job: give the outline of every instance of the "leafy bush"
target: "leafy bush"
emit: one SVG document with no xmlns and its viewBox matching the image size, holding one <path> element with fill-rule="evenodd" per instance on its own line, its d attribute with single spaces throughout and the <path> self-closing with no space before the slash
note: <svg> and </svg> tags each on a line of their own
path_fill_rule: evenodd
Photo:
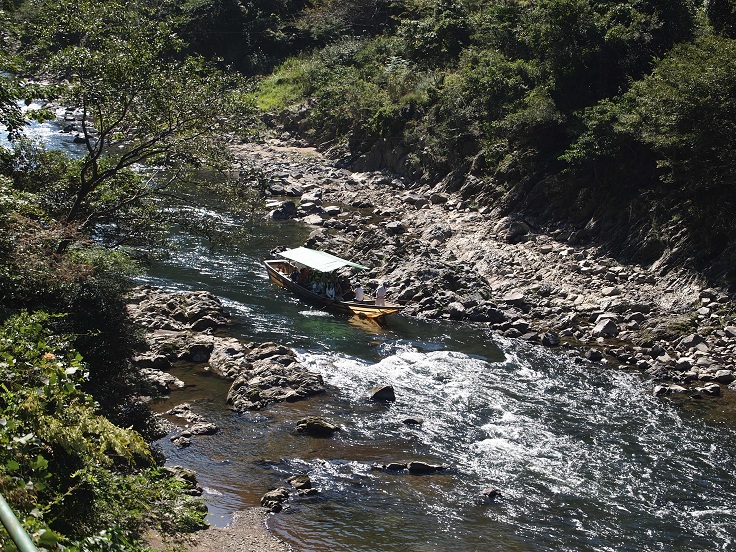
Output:
<svg viewBox="0 0 736 552">
<path fill-rule="evenodd" d="M 135 431 L 118 427 L 97 413 L 97 405 L 82 389 L 89 370 L 80 356 L 70 345 L 70 337 L 53 333 L 51 327 L 55 317 L 40 313 L 32 315 L 24 313 L 10 319 L 3 325 L 0 340 L 0 418 L 0 489 L 28 531 L 41 546 L 54 547 L 57 541 L 65 545 L 86 539 L 101 540 L 100 531 L 106 531 L 108 536 L 118 534 L 125 543 L 136 539 L 141 529 L 154 520 L 164 529 L 180 529 L 182 524 L 191 527 L 193 518 L 202 522 L 201 510 L 178 506 L 182 491 L 181 484 L 166 476 L 155 466 L 147 444 Z M 4 537 L 0 534 L 0 544 L 7 544 Z"/>
</svg>

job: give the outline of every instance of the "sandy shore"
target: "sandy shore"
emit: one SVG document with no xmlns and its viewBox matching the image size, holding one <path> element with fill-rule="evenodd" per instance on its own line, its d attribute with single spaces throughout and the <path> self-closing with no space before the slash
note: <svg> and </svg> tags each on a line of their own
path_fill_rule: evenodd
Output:
<svg viewBox="0 0 736 552">
<path fill-rule="evenodd" d="M 149 546 L 158 550 L 176 550 L 180 552 L 292 552 L 292 548 L 279 540 L 269 532 L 265 525 L 269 510 L 262 508 L 250 508 L 234 514 L 232 522 L 225 528 L 211 528 L 189 535 L 183 536 L 181 540 L 172 541 L 165 541 L 158 535 L 149 535 L 146 540 Z"/>
</svg>

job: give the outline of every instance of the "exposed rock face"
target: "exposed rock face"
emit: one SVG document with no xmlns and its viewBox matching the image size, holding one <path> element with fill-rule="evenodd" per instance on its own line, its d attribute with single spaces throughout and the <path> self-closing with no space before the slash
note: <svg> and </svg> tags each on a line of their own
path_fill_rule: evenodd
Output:
<svg viewBox="0 0 736 552">
<path fill-rule="evenodd" d="M 222 377 L 233 381 L 226 400 L 236 411 L 255 410 L 274 402 L 299 400 L 323 392 L 325 388 L 320 375 L 309 371 L 297 362 L 295 352 L 277 343 L 252 344 L 246 345 L 234 338 L 213 336 L 211 322 L 221 326 L 228 324 L 228 319 L 219 300 L 208 292 L 194 292 L 186 294 L 173 294 L 148 286 L 142 286 L 133 292 L 129 309 L 131 316 L 149 330 L 147 337 L 148 350 L 137 357 L 139 365 L 150 379 L 152 386 L 164 392 L 183 383 L 153 367 L 168 369 L 172 363 L 183 361 L 207 364 L 207 369 Z M 214 430 L 202 424 L 187 431 L 193 434 L 205 434 Z"/>
<path fill-rule="evenodd" d="M 297 401 L 324 392 L 325 388 L 321 375 L 308 370 L 297 361 L 294 352 L 276 343 L 266 343 L 257 347 L 246 355 L 228 361 L 225 365 L 227 369 L 221 373 L 234 380 L 228 393 L 227 402 L 237 411 L 258 410 L 271 403 L 285 401 Z M 217 370 L 222 370 L 223 364 Z M 230 357 L 240 354 L 236 353 Z"/>
<path fill-rule="evenodd" d="M 584 355 L 597 362 L 619 362 L 647 372 L 655 380 L 690 387 L 701 381 L 716 382 L 717 370 L 736 370 L 736 321 L 733 298 L 726 290 L 698 287 L 696 274 L 663 273 L 657 263 L 649 267 L 625 264 L 609 256 L 581 230 L 561 226 L 543 228 L 536 220 L 491 206 L 477 209 L 454 191 L 473 183 L 417 183 L 381 172 L 354 172 L 336 167 L 313 151 L 308 159 L 282 145 L 245 145 L 242 154 L 256 160 L 267 173 L 293 175 L 282 179 L 285 192 L 287 184 L 300 186 L 303 200 L 318 199 L 325 204 L 342 206 L 341 211 L 323 209 L 313 201 L 309 208 L 322 217 L 322 226 L 309 237 L 308 244 L 372 267 L 365 280 L 389 281 L 389 298 L 407 301 L 404 315 L 484 324 L 494 333 L 552 346 L 550 333 L 564 339 L 560 346 L 596 351 Z M 368 157 L 358 160 L 359 170 L 367 170 Z M 319 189 L 319 198 L 304 198 L 313 189 Z M 312 215 L 300 208 L 298 216 Z M 399 221 L 405 232 L 397 232 Z M 724 373 L 717 378 L 727 381 Z"/>
<path fill-rule="evenodd" d="M 172 294 L 151 286 L 141 286 L 132 291 L 128 300 L 128 311 L 132 319 L 139 325 L 149 330 L 167 330 L 176 331 L 191 330 L 199 332 L 209 328 L 213 328 L 229 325 L 229 320 L 218 297 L 206 291 L 201 291 L 178 294 Z"/>
</svg>

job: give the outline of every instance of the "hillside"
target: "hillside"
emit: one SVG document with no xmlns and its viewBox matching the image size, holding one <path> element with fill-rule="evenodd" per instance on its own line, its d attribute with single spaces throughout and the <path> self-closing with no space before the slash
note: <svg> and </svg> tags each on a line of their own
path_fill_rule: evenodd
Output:
<svg viewBox="0 0 736 552">
<path fill-rule="evenodd" d="M 595 2 L 580 0 L 553 0 L 537 2 L 420 1 L 388 2 L 373 0 L 361 11 L 357 2 L 319 2 L 292 20 L 291 29 L 310 29 L 314 47 L 290 57 L 259 82 L 257 101 L 292 136 L 318 148 L 356 170 L 386 170 L 405 177 L 406 187 L 457 193 L 473 207 L 520 216 L 539 231 L 568 230 L 571 242 L 604 244 L 611 255 L 666 271 L 683 268 L 700 274 L 711 284 L 732 285 L 736 282 L 734 230 L 734 137 L 736 133 L 736 51 L 733 2 Z M 366 25 L 365 12 L 382 24 Z"/>
</svg>

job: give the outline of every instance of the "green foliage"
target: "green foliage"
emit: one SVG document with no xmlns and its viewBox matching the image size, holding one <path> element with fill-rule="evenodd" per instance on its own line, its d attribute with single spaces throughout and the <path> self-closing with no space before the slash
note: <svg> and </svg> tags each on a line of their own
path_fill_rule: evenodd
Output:
<svg viewBox="0 0 736 552">
<path fill-rule="evenodd" d="M 283 109 L 300 102 L 311 94 L 313 90 L 313 82 L 310 77 L 316 65 L 313 61 L 295 57 L 286 61 L 277 68 L 274 73 L 266 77 L 258 83 L 257 89 L 254 93 L 254 100 L 257 106 L 264 111 L 271 111 Z"/>
<path fill-rule="evenodd" d="M 733 183 L 736 127 L 736 64 L 736 41 L 711 35 L 690 44 L 678 45 L 655 66 L 651 74 L 634 83 L 630 90 L 614 101 L 604 102 L 587 111 L 585 119 L 586 129 L 563 157 L 582 173 L 593 169 L 603 186 L 613 181 L 658 199 L 659 207 L 651 206 L 650 224 L 668 229 L 662 239 L 667 240 L 684 230 L 690 247 L 678 247 L 685 254 L 694 255 L 698 268 L 715 262 L 711 269 L 718 275 L 733 278 L 734 245 L 730 237 L 736 229 L 732 215 L 736 200 L 736 188 Z"/>
<path fill-rule="evenodd" d="M 251 109 L 238 76 L 218 71 L 201 59 L 182 55 L 183 44 L 175 33 L 176 21 L 149 10 L 144 2 L 126 3 L 48 2 L 44 0 L 35 0 L 28 5 L 25 33 L 27 62 L 36 62 L 30 69 L 42 72 L 63 86 L 57 96 L 58 101 L 81 107 L 81 128 L 87 150 L 83 158 L 69 163 L 67 175 L 56 182 L 57 211 L 50 214 L 77 231 L 106 230 L 99 236 L 112 245 L 138 242 L 151 233 L 151 215 L 157 211 L 151 202 L 205 167 L 223 170 L 230 168 L 232 159 L 225 140 L 243 133 L 251 120 Z M 139 171 L 142 164 L 162 168 L 158 175 Z M 73 236 L 68 234 L 60 244 L 60 250 L 72 244 Z"/>
<path fill-rule="evenodd" d="M 29 533 L 40 546 L 55 547 L 56 542 L 74 545 L 75 541 L 107 543 L 104 549 L 117 550 L 131 549 L 123 544 L 136 539 L 141 529 L 155 518 L 162 529 L 169 531 L 202 523 L 201 509 L 182 504 L 182 485 L 155 468 L 147 445 L 136 432 L 115 426 L 96 412 L 97 405 L 82 389 L 89 372 L 80 355 L 70 346 L 71 338 L 52 332 L 53 318 L 48 315 L 23 313 L 6 321 L 0 335 L 0 418 L 0 489 Z M 80 542 L 71 548 L 90 549 Z"/>
<path fill-rule="evenodd" d="M 708 20 L 717 33 L 732 39 L 736 38 L 736 2 L 733 0 L 709 0 L 706 4 L 706 9 Z"/>
<path fill-rule="evenodd" d="M 455 60 L 465 45 L 469 44 L 470 30 L 467 13 L 462 4 L 454 0 L 437 0 L 428 6 L 418 2 L 411 16 L 403 19 L 397 31 L 397 35 L 403 39 L 405 45 L 407 57 L 418 64 L 427 65 L 444 64 Z"/>
</svg>

